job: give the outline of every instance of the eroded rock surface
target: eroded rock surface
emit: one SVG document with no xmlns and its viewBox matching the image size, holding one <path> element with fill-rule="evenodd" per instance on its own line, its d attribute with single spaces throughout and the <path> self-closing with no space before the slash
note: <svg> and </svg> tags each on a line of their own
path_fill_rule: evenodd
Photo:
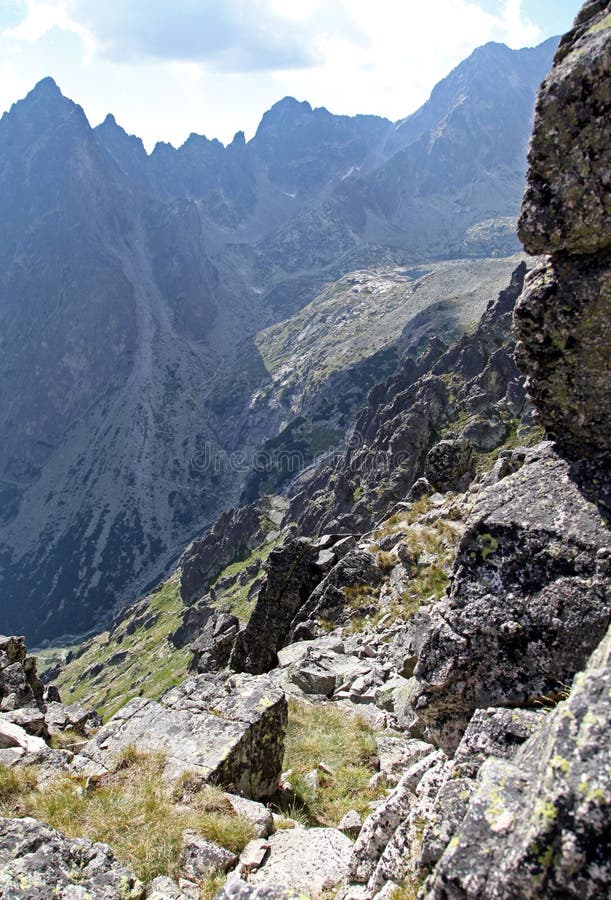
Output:
<svg viewBox="0 0 611 900">
<path fill-rule="evenodd" d="M 607 896 L 611 882 L 611 775 L 608 751 L 608 731 L 611 720 L 611 635 L 607 635 L 583 674 L 578 675 L 569 698 L 548 715 L 510 761 L 493 756 L 482 765 L 478 785 L 453 841 L 449 843 L 435 872 L 427 897 L 436 900 L 450 896 L 467 898 L 488 897 L 578 897 L 595 898 Z"/>
<path fill-rule="evenodd" d="M 348 837 L 337 829 L 329 828 L 296 828 L 277 832 L 269 838 L 270 849 L 268 857 L 260 868 L 249 877 L 250 883 L 255 886 L 261 885 L 279 888 L 288 888 L 311 897 L 317 897 L 334 888 L 345 876 L 352 843 Z"/>
<path fill-rule="evenodd" d="M 145 896 L 145 886 L 126 868 L 116 861 L 111 850 L 107 845 L 82 839 L 70 839 L 52 828 L 32 818 L 16 819 L 0 819 L 0 896 L 25 900 L 48 900 L 49 896 L 67 900 L 118 900 L 142 900 Z"/>
<path fill-rule="evenodd" d="M 601 504 L 606 502 L 599 483 L 605 472 L 605 460 L 596 459 L 572 464 L 557 455 L 551 444 L 544 444 L 529 453 L 521 470 L 485 491 L 477 503 L 470 524 L 460 546 L 450 596 L 431 610 L 431 623 L 420 650 L 415 671 L 418 684 L 412 701 L 428 735 L 447 749 L 454 749 L 475 708 L 493 705 L 524 706 L 560 696 L 606 632 L 611 609 L 611 596 L 608 570 L 611 542 Z"/>
<path fill-rule="evenodd" d="M 145 751 L 161 751 L 167 754 L 166 777 L 175 781 L 184 772 L 199 774 L 203 780 L 226 786 L 255 799 L 269 796 L 275 792 L 281 770 L 288 705 L 283 694 L 268 677 L 209 675 L 193 677 L 166 693 L 159 702 L 140 698 L 131 700 L 85 745 L 74 762 L 74 771 L 101 772 L 112 770 L 120 753 L 130 746 Z"/>
<path fill-rule="evenodd" d="M 516 309 L 517 357 L 529 380 L 529 391 L 543 424 L 559 443 L 575 453 L 589 446 L 609 450 L 611 430 L 611 390 L 608 325 L 611 315 L 611 140 L 608 124 L 611 113 L 611 21 L 608 3 L 596 0 L 584 4 L 572 31 L 563 38 L 555 58 L 555 63 L 538 96 L 534 128 L 529 155 L 528 185 L 523 204 L 518 234 L 528 251 L 553 255 L 532 273 Z"/>
</svg>

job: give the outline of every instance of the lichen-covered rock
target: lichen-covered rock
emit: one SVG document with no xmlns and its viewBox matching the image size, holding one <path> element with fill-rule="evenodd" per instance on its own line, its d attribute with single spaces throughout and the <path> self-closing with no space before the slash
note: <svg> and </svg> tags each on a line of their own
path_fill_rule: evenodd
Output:
<svg viewBox="0 0 611 900">
<path fill-rule="evenodd" d="M 269 838 L 270 851 L 262 866 L 248 878 L 253 886 L 261 885 L 279 888 L 287 888 L 315 898 L 334 888 L 345 877 L 352 843 L 346 835 L 334 828 L 297 828 L 289 830 L 281 830 Z"/>
<path fill-rule="evenodd" d="M 607 1 L 592 0 L 583 6 L 572 30 L 561 41 L 554 64 L 539 93 L 529 159 L 528 181 L 519 224 L 519 235 L 527 250 L 533 253 L 551 253 L 552 257 L 532 272 L 515 310 L 516 358 L 529 377 L 528 389 L 544 428 L 563 446 L 575 453 L 591 447 L 609 450 L 611 439 L 611 384 L 607 333 L 611 310 L 611 140 L 608 124 L 611 117 L 611 15 Z"/>
<path fill-rule="evenodd" d="M 454 750 L 474 710 L 479 707 L 531 705 L 559 698 L 605 633 L 611 611 L 608 565 L 611 543 L 603 509 L 606 459 L 595 458 L 572 464 L 558 456 L 550 444 L 545 443 L 529 452 L 523 468 L 483 493 L 474 508 L 471 521 L 459 548 L 450 595 L 431 609 L 431 624 L 423 640 L 415 670 L 417 685 L 410 701 L 425 729 L 426 738 Z"/>
<path fill-rule="evenodd" d="M 304 894 L 287 886 L 261 884 L 251 885 L 239 878 L 230 878 L 216 895 L 215 900 L 304 900 Z"/>
<path fill-rule="evenodd" d="M 126 868 L 116 861 L 111 850 L 107 845 L 82 839 L 71 839 L 50 827 L 32 818 L 14 819 L 0 817 L 0 896 L 25 900 L 47 900 L 51 897 L 67 900 L 142 900 L 145 895 L 144 885 Z"/>
<path fill-rule="evenodd" d="M 131 700 L 83 747 L 74 762 L 75 772 L 111 771 L 120 753 L 133 746 L 142 751 L 161 751 L 167 755 L 165 774 L 168 779 L 175 780 L 186 771 L 198 775 L 205 781 L 223 785 L 255 799 L 272 795 L 277 788 L 282 763 L 287 716 L 287 703 L 283 692 L 267 676 L 255 677 L 244 675 L 201 675 L 190 678 L 164 695 L 159 702 L 138 698 Z"/>
<path fill-rule="evenodd" d="M 559 45 L 551 72 L 544 81 L 537 99 L 534 128 L 530 144 L 528 182 L 518 228 L 519 237 L 528 251 L 534 254 L 549 253 L 590 254 L 611 243 L 608 224 L 611 216 L 611 136 L 608 125 L 611 117 L 611 86 L 609 75 L 611 68 L 611 22 L 608 1 L 592 0 L 584 4 L 572 30 L 566 34 Z"/>
<path fill-rule="evenodd" d="M 469 802 L 464 820 L 447 846 L 432 877 L 425 896 L 431 900 L 444 900 L 448 897 L 518 900 L 536 897 L 599 898 L 608 896 L 611 889 L 611 770 L 609 766 L 608 737 L 611 726 L 611 636 L 610 632 L 593 656 L 585 672 L 577 676 L 570 696 L 547 716 L 510 761 L 492 757 L 482 764 L 478 788 Z"/>
<path fill-rule="evenodd" d="M 472 479 L 475 471 L 472 442 L 464 437 L 442 440 L 433 446 L 426 457 L 424 471 L 425 476 L 434 486 L 438 491 L 464 490 Z"/>
<path fill-rule="evenodd" d="M 225 872 L 237 864 L 238 856 L 232 852 L 202 837 L 192 830 L 186 830 L 183 836 L 183 846 L 180 853 L 179 866 L 181 876 L 196 883 L 213 873 L 221 871 Z"/>
<path fill-rule="evenodd" d="M 521 366 L 529 374 L 528 392 L 536 408 L 538 419 L 559 444 L 575 450 L 585 450 L 589 447 L 608 450 L 611 445 L 611 380 L 609 368 L 609 342 L 606 329 L 611 317 L 611 253 L 578 257 L 553 256 L 529 275 L 515 313 L 515 329 L 519 342 L 516 349 L 516 356 Z"/>
</svg>

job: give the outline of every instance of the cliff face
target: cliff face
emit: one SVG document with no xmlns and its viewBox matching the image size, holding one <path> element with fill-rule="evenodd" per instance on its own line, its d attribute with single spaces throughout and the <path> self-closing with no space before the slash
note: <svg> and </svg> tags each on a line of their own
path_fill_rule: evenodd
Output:
<svg viewBox="0 0 611 900">
<path fill-rule="evenodd" d="M 552 254 L 531 276 L 515 314 L 519 361 L 530 380 L 530 391 L 543 424 L 562 446 L 578 452 L 587 446 L 608 450 L 610 437 L 611 385 L 608 375 L 609 323 L 611 311 L 611 233 L 609 227 L 611 212 L 611 134 L 608 127 L 611 110 L 611 46 L 608 39 L 611 19 L 608 3 L 597 0 L 587 3 L 558 48 L 554 66 L 539 95 L 529 156 L 528 185 L 519 222 L 519 235 L 528 252 Z"/>
</svg>

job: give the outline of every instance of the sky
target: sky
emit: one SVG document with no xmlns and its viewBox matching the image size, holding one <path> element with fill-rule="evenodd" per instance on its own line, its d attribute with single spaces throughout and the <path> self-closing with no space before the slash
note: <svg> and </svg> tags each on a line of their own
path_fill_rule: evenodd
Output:
<svg viewBox="0 0 611 900">
<path fill-rule="evenodd" d="M 238 129 L 252 137 L 264 111 L 287 94 L 341 114 L 374 113 L 396 120 L 407 116 L 425 102 L 433 86 L 476 47 L 493 39 L 515 48 L 530 46 L 568 30 L 582 4 L 579 0 L 387 0 L 0 0 L 0 113 L 27 94 L 41 78 L 52 75 L 65 95 L 82 105 L 92 125 L 97 125 L 110 112 L 127 131 L 142 138 L 149 152 L 158 140 L 180 146 L 192 131 L 228 143 Z"/>
</svg>

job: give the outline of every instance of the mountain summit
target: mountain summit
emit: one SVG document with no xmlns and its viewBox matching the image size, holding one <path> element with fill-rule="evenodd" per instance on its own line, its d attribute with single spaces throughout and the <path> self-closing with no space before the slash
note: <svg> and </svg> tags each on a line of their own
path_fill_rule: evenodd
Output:
<svg viewBox="0 0 611 900">
<path fill-rule="evenodd" d="M 513 51 L 494 43 L 476 52 L 444 80 L 421 110 L 395 125 L 377 116 L 339 116 L 287 97 L 266 112 L 252 141 L 237 137 L 228 147 L 194 134 L 179 149 L 159 144 L 151 155 L 110 116 L 93 130 L 80 107 L 64 97 L 52 79 L 44 79 L 0 120 L 0 335 L 0 589 L 6 598 L 3 631 L 27 633 L 31 642 L 94 627 L 109 611 L 140 593 L 224 507 L 238 499 L 247 473 L 230 466 L 202 467 L 199 460 L 240 451 L 249 455 L 292 423 L 282 398 L 261 410 L 256 399 L 262 390 L 274 392 L 270 362 L 261 356 L 259 332 L 299 311 L 330 283 L 361 266 L 508 255 L 519 249 L 514 235 L 536 88 L 551 63 L 553 41 L 532 50 Z M 396 356 L 377 356 L 373 346 L 371 363 L 355 370 L 344 413 L 332 406 L 346 424 L 359 398 Z M 313 445 L 324 451 L 338 434 L 333 423 L 319 426 Z"/>
</svg>

